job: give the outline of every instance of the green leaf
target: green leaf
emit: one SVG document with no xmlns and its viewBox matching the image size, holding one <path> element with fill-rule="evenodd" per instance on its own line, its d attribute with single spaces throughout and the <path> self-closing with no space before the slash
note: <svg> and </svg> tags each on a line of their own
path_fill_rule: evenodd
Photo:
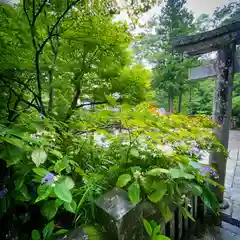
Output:
<svg viewBox="0 0 240 240">
<path fill-rule="evenodd" d="M 155 236 L 161 232 L 161 225 L 160 224 L 156 226 L 153 230 L 153 231 L 152 235 Z"/>
<path fill-rule="evenodd" d="M 39 231 L 35 230 L 33 230 L 31 234 L 32 240 L 41 240 L 41 237 Z"/>
<path fill-rule="evenodd" d="M 201 197 L 205 205 L 209 208 L 215 213 L 217 213 L 219 209 L 219 204 L 215 193 L 214 195 L 214 192 L 210 191 L 210 189 L 206 187 L 202 186 L 203 190 L 202 196 Z"/>
<path fill-rule="evenodd" d="M 50 172 L 43 168 L 34 168 L 33 171 L 35 173 L 39 176 L 44 177 Z"/>
<path fill-rule="evenodd" d="M 38 188 L 38 197 L 35 202 L 38 202 L 45 199 L 51 194 L 52 190 L 52 186 L 47 184 L 41 184 Z"/>
<path fill-rule="evenodd" d="M 143 221 L 144 227 L 147 232 L 149 236 L 152 236 L 152 228 L 150 224 L 147 220 L 143 218 Z"/>
<path fill-rule="evenodd" d="M 11 138 L 3 137 L 2 139 L 11 144 L 15 146 L 26 150 L 26 151 L 31 150 L 31 147 L 30 147 L 24 143 L 24 141 L 20 139 L 16 138 Z"/>
<path fill-rule="evenodd" d="M 109 103 L 114 106 L 117 104 L 116 99 L 109 95 L 105 95 L 106 98 Z"/>
<path fill-rule="evenodd" d="M 64 179 L 65 184 L 68 189 L 71 190 L 73 187 L 74 189 L 75 184 L 73 180 L 71 180 L 73 179 L 67 176 L 65 176 Z"/>
<path fill-rule="evenodd" d="M 137 204 L 140 199 L 140 187 L 137 181 L 136 181 L 130 185 L 128 189 L 128 195 L 130 200 L 133 204 Z"/>
<path fill-rule="evenodd" d="M 65 202 L 64 204 L 64 208 L 68 211 L 74 213 L 76 212 L 77 205 L 75 201 L 73 199 L 71 203 L 69 203 Z"/>
<path fill-rule="evenodd" d="M 43 240 L 46 240 L 51 236 L 54 229 L 54 221 L 49 222 L 44 228 L 43 231 Z"/>
<path fill-rule="evenodd" d="M 161 201 L 165 194 L 166 194 L 167 190 L 166 185 L 165 187 L 157 189 L 157 190 L 152 193 L 153 194 L 148 195 L 149 200 L 152 202 L 156 203 L 160 201 Z"/>
<path fill-rule="evenodd" d="M 137 172 L 141 172 L 142 169 L 140 168 L 142 167 L 136 166 L 132 167 L 131 166 L 131 170 L 132 174 L 135 174 Z"/>
<path fill-rule="evenodd" d="M 66 202 L 71 203 L 72 201 L 72 195 L 69 189 L 69 187 L 66 183 L 65 181 L 60 181 L 62 182 L 57 182 L 54 188 L 54 191 L 57 197 L 63 201 Z"/>
<path fill-rule="evenodd" d="M 148 193 L 152 190 L 151 189 L 153 182 L 152 178 L 148 176 L 146 177 L 140 176 L 139 181 L 140 179 L 140 184 L 144 189 L 146 193 Z"/>
<path fill-rule="evenodd" d="M 31 158 L 32 156 L 32 160 L 36 165 L 38 167 L 42 164 L 47 160 L 47 154 L 44 150 L 39 148 L 40 149 L 35 149 L 32 153 Z"/>
<path fill-rule="evenodd" d="M 215 187 L 219 187 L 220 189 L 224 190 L 224 186 L 223 186 L 215 181 L 209 178 L 205 178 L 206 181 L 210 184 Z"/>
<path fill-rule="evenodd" d="M 68 232 L 68 230 L 66 229 L 61 229 L 57 231 L 52 235 L 62 235 Z"/>
<path fill-rule="evenodd" d="M 23 184 L 21 188 L 21 189 L 18 190 L 16 189 L 15 188 L 12 194 L 15 200 L 21 201 L 26 202 L 24 201 L 29 201 L 31 199 L 28 193 L 28 191 L 27 187 Z"/>
<path fill-rule="evenodd" d="M 131 175 L 127 174 L 124 174 L 120 176 L 119 177 L 117 181 L 116 186 L 119 188 L 121 188 L 125 186 L 130 182 L 132 178 L 131 179 Z"/>
<path fill-rule="evenodd" d="M 56 214 L 58 209 L 55 200 L 49 200 L 45 202 L 44 203 L 41 209 L 41 214 L 46 217 L 49 219 L 47 220 L 51 220 Z"/>
<path fill-rule="evenodd" d="M 53 149 L 54 150 L 50 150 L 50 153 L 54 155 L 59 158 L 63 158 L 63 155 L 61 154 L 62 153 L 57 150 Z"/>
<path fill-rule="evenodd" d="M 56 207 L 58 208 L 64 203 L 61 199 L 57 198 L 55 201 Z"/>
<path fill-rule="evenodd" d="M 15 186 L 15 190 L 19 190 L 23 187 L 24 183 L 24 179 L 23 178 L 19 178 L 14 181 Z"/>
<path fill-rule="evenodd" d="M 135 148 L 131 148 L 130 153 L 131 155 L 135 157 L 139 157 L 139 151 Z"/>
<path fill-rule="evenodd" d="M 158 235 L 160 236 L 157 236 L 153 239 L 156 240 L 171 240 L 171 239 L 163 235 Z"/>
<path fill-rule="evenodd" d="M 201 196 L 203 192 L 203 190 L 201 186 L 195 183 L 190 183 L 190 185 L 192 189 L 193 194 L 196 196 Z"/>
<path fill-rule="evenodd" d="M 62 159 L 57 161 L 54 167 L 54 171 L 58 173 L 59 174 L 65 169 L 69 166 L 69 162 L 67 157 L 66 156 Z"/>
<path fill-rule="evenodd" d="M 75 172 L 79 174 L 80 176 L 84 176 L 85 174 L 84 170 L 79 167 L 75 167 Z"/>
<path fill-rule="evenodd" d="M 155 176 L 159 176 L 163 174 L 169 174 L 169 170 L 161 168 L 156 168 L 154 169 L 153 169 L 147 172 L 146 174 L 148 175 Z"/>
<path fill-rule="evenodd" d="M 169 170 L 170 172 L 171 177 L 174 179 L 180 178 L 184 178 L 190 180 L 195 178 L 195 176 L 191 174 L 185 172 L 181 169 L 173 168 Z"/>
<path fill-rule="evenodd" d="M 183 176 L 183 171 L 181 169 L 177 169 L 173 168 L 169 170 L 170 174 L 173 179 L 180 178 L 184 177 Z"/>
<path fill-rule="evenodd" d="M 102 240 L 106 238 L 103 237 L 102 230 L 102 229 L 98 227 L 90 225 L 87 225 L 83 226 L 84 233 L 85 231 L 88 234 L 89 240 Z"/>
<path fill-rule="evenodd" d="M 190 218 L 194 223 L 195 221 L 195 220 L 192 215 L 186 208 L 182 207 L 181 206 L 181 211 L 182 213 L 185 218 Z"/>
<path fill-rule="evenodd" d="M 162 201 L 160 205 L 161 212 L 165 221 L 166 222 L 170 221 L 172 219 L 173 215 L 173 214 L 168 205 L 168 204 Z"/>
</svg>

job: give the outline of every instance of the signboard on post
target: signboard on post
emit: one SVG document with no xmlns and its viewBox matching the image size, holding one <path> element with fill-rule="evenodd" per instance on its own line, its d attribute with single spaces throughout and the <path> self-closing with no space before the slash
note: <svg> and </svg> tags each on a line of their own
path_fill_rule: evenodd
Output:
<svg viewBox="0 0 240 240">
<path fill-rule="evenodd" d="M 189 79 L 189 80 L 193 81 L 194 80 L 203 80 L 208 78 L 215 77 L 217 76 L 216 65 L 216 61 L 212 64 L 208 64 L 208 65 L 191 68 L 189 70 L 189 75 L 188 73 Z M 240 57 L 236 57 L 238 58 L 235 58 L 234 71 L 235 73 L 239 73 L 240 71 Z"/>
</svg>

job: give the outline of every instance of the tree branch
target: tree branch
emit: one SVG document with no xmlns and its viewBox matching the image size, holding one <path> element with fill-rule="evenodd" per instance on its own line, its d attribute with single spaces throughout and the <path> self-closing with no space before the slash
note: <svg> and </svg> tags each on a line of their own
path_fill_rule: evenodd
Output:
<svg viewBox="0 0 240 240">
<path fill-rule="evenodd" d="M 34 105 L 31 101 L 30 103 L 29 101 L 24 99 L 22 95 L 19 95 L 13 88 L 12 91 L 14 94 L 15 95 L 21 99 L 21 101 L 22 101 L 28 105 L 34 108 L 38 111 L 40 110 L 38 106 Z"/>
<path fill-rule="evenodd" d="M 52 36 L 55 29 L 58 25 L 60 22 L 64 17 L 70 9 L 70 8 L 82 0 L 75 0 L 72 4 L 71 3 L 58 19 L 52 28 L 49 34 L 48 35 L 48 36 L 43 42 L 40 46 L 38 51 L 41 52 L 43 49 L 45 45 Z"/>
<path fill-rule="evenodd" d="M 39 9 L 35 15 L 35 9 L 34 11 L 34 15 L 33 20 L 31 25 L 34 26 L 35 23 L 37 18 L 41 12 L 47 1 L 48 0 L 44 0 L 44 2 L 40 5 Z"/>
<path fill-rule="evenodd" d="M 29 25 L 30 27 L 31 25 L 31 21 L 27 12 L 26 4 L 26 0 L 23 1 L 23 6 L 24 12 L 27 18 Z"/>
<path fill-rule="evenodd" d="M 107 101 L 103 101 L 101 102 L 93 102 L 89 103 L 81 104 L 77 106 L 76 105 L 76 109 L 86 106 L 96 105 L 107 104 L 109 103 Z"/>
<path fill-rule="evenodd" d="M 31 102 L 28 102 L 30 101 L 24 99 L 22 95 L 17 93 L 13 88 L 10 88 L 12 87 L 8 84 L 7 83 L 4 79 L 1 79 L 6 86 L 8 86 L 8 87 L 12 92 L 12 93 L 20 99 L 22 100 L 20 101 L 22 101 L 30 106 L 31 106 L 38 110 L 39 112 L 39 107 L 35 105 Z M 16 106 L 16 101 L 15 104 Z"/>
<path fill-rule="evenodd" d="M 49 83 L 50 87 L 49 96 L 48 109 L 48 113 L 51 114 L 53 106 L 54 100 L 54 89 L 52 85 L 53 81 L 53 79 L 54 67 L 55 67 L 58 54 L 59 45 L 59 36 L 60 35 L 56 34 L 56 46 L 54 46 L 53 37 L 54 34 L 52 34 L 52 38 L 51 36 L 50 40 L 52 51 L 52 66 L 49 70 L 48 72 L 49 76 Z M 50 29 L 48 25 L 47 26 L 48 34 L 50 34 Z M 45 10 L 44 12 L 46 20 L 47 18 L 47 14 Z M 59 34 L 59 29 L 57 26 L 57 31 Z"/>
</svg>

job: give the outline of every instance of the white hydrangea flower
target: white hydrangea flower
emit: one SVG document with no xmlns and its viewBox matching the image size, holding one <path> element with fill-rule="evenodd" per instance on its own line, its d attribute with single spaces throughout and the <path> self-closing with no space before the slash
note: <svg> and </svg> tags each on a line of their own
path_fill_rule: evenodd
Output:
<svg viewBox="0 0 240 240">
<path fill-rule="evenodd" d="M 112 94 L 112 97 L 116 99 L 117 100 L 121 97 L 120 93 L 116 92 Z"/>
<path fill-rule="evenodd" d="M 94 134 L 94 140 L 96 143 L 98 145 L 104 148 L 108 148 L 110 145 L 110 141 L 109 141 L 105 138 L 104 134 Z"/>
<path fill-rule="evenodd" d="M 173 149 L 170 145 L 159 145 L 159 143 L 156 147 L 167 155 L 172 155 L 174 150 Z"/>
</svg>

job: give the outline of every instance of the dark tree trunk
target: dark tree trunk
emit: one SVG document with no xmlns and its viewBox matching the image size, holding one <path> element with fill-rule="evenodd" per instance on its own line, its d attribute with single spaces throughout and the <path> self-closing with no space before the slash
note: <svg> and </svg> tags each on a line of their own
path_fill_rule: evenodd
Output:
<svg viewBox="0 0 240 240">
<path fill-rule="evenodd" d="M 174 109 L 174 99 L 171 93 L 169 92 L 168 96 L 168 100 L 169 112 L 172 113 L 173 113 Z"/>
<path fill-rule="evenodd" d="M 178 108 L 178 113 L 181 113 L 182 111 L 182 90 L 179 95 Z"/>
<path fill-rule="evenodd" d="M 189 112 L 191 116 L 193 114 L 192 103 L 192 88 L 190 85 L 189 92 Z"/>
</svg>

